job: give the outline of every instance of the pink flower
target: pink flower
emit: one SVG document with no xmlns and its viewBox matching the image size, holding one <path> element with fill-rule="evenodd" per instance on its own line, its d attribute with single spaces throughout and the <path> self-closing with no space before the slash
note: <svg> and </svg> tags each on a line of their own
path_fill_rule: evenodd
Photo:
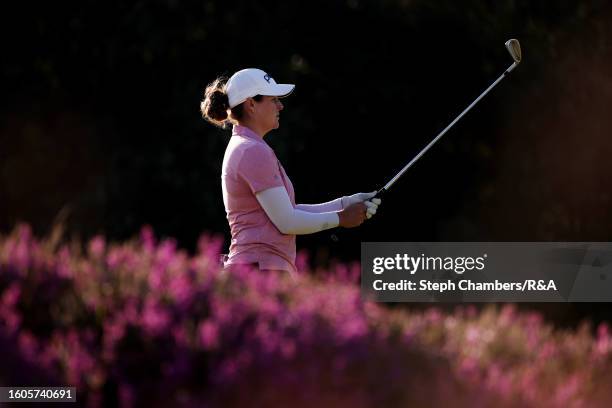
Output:
<svg viewBox="0 0 612 408">
<path fill-rule="evenodd" d="M 465 338 L 467 343 L 471 345 L 473 345 L 478 342 L 481 336 L 481 333 L 478 327 L 474 326 L 470 326 L 466 331 Z"/>
<path fill-rule="evenodd" d="M 435 308 L 430 308 L 425 312 L 424 316 L 427 322 L 431 324 L 436 324 L 441 322 L 443 318 L 443 317 L 439 309 Z"/>
<path fill-rule="evenodd" d="M 503 397 L 506 398 L 510 397 L 512 392 L 512 383 L 511 379 L 508 375 L 504 373 L 496 363 L 492 363 L 488 370 L 486 381 L 489 388 L 498 393 Z"/>
<path fill-rule="evenodd" d="M 189 344 L 189 337 L 186 329 L 182 326 L 177 326 L 171 329 L 172 336 L 176 344 L 179 345 L 184 346 Z"/>
<path fill-rule="evenodd" d="M 240 366 L 239 362 L 235 359 L 231 357 L 225 360 L 224 360 L 219 369 L 219 374 L 217 380 L 221 382 L 232 382 L 239 372 Z"/>
<path fill-rule="evenodd" d="M 16 265 L 18 269 L 22 271 L 26 271 L 29 267 L 30 263 L 29 242 L 28 240 L 19 240 L 12 254 L 12 262 Z"/>
<path fill-rule="evenodd" d="M 89 253 L 93 258 L 97 258 L 99 259 L 103 257 L 106 249 L 106 243 L 104 237 L 98 235 L 90 240 L 88 249 Z"/>
<path fill-rule="evenodd" d="M 474 383 L 478 381 L 479 375 L 479 366 L 477 361 L 473 358 L 466 357 L 461 360 L 459 364 L 459 375 L 461 379 L 470 383 Z"/>
<path fill-rule="evenodd" d="M 608 324 L 604 322 L 603 322 L 598 326 L 597 331 L 597 338 L 600 340 L 606 340 L 606 341 L 610 339 L 610 329 Z"/>
<path fill-rule="evenodd" d="M 14 307 L 18 301 L 20 297 L 21 293 L 21 288 L 19 282 L 14 282 L 2 293 L 1 304 L 7 307 Z"/>
<path fill-rule="evenodd" d="M 286 359 L 290 359 L 294 357 L 296 353 L 296 345 L 294 341 L 290 340 L 285 340 L 281 342 L 281 352 L 282 356 Z"/>
<path fill-rule="evenodd" d="M 156 244 L 154 233 L 152 228 L 150 225 L 146 225 L 141 228 L 140 236 L 140 240 L 143 247 L 145 251 L 150 252 L 154 252 Z"/>
<path fill-rule="evenodd" d="M 114 269 L 118 268 L 122 261 L 122 254 L 119 248 L 111 248 L 107 254 L 106 259 L 107 264 L 110 269 Z"/>
<path fill-rule="evenodd" d="M 185 307 L 190 300 L 193 294 L 193 288 L 190 279 L 186 276 L 186 272 L 181 272 L 179 275 L 171 278 L 168 286 L 168 290 L 169 294 L 173 297 L 175 302 L 181 307 Z"/>
<path fill-rule="evenodd" d="M 23 356 L 30 361 L 36 361 L 38 356 L 38 342 L 34 336 L 28 331 L 23 330 L 19 335 L 18 340 L 20 350 Z"/>
<path fill-rule="evenodd" d="M 593 353 L 592 357 L 596 360 L 602 357 L 607 355 L 612 349 L 612 338 L 610 335 L 610 330 L 608 324 L 602 322 L 598 327 L 597 331 L 597 335 L 594 341 L 592 352 Z"/>
<path fill-rule="evenodd" d="M 579 374 L 574 374 L 558 388 L 555 397 L 555 402 L 560 406 L 569 406 L 572 400 L 575 395 L 579 390 L 582 382 L 581 378 Z"/>
<path fill-rule="evenodd" d="M 12 335 L 18 331 L 20 327 L 22 319 L 20 315 L 16 312 L 8 308 L 0 307 L 0 329 L 2 329 L 2 324 L 4 324 L 8 333 Z"/>
<path fill-rule="evenodd" d="M 32 233 L 31 226 L 28 224 L 22 223 L 17 226 L 17 230 L 18 240 L 24 242 L 29 243 L 29 242 L 32 238 Z"/>
<path fill-rule="evenodd" d="M 74 275 L 71 262 L 72 262 L 70 250 L 67 246 L 63 246 L 58 252 L 57 261 L 57 267 L 56 265 L 57 274 L 61 277 L 72 278 Z"/>
<path fill-rule="evenodd" d="M 124 336 L 125 332 L 125 326 L 124 322 L 120 319 L 116 319 L 104 322 L 104 341 L 107 347 L 112 347 L 116 343 Z"/>
<path fill-rule="evenodd" d="M 367 334 L 367 324 L 362 318 L 357 316 L 352 317 L 348 318 L 341 324 L 339 326 L 337 330 L 339 338 L 343 341 L 355 340 L 364 336 Z"/>
<path fill-rule="evenodd" d="M 170 317 L 167 311 L 163 308 L 151 301 L 147 300 L 142 315 L 142 326 L 150 335 L 159 335 L 167 329 L 170 322 Z"/>
<path fill-rule="evenodd" d="M 199 336 L 200 342 L 204 349 L 209 350 L 216 349 L 219 345 L 220 341 L 219 336 L 219 329 L 218 325 L 214 322 L 210 320 L 206 320 L 199 325 Z"/>
<path fill-rule="evenodd" d="M 507 304 L 502 307 L 500 314 L 499 322 L 503 325 L 508 325 L 512 323 L 515 319 L 516 317 L 516 306 L 512 304 Z"/>
<path fill-rule="evenodd" d="M 155 255 L 156 261 L 158 264 L 165 267 L 165 266 L 169 265 L 176 253 L 176 248 L 177 244 L 175 239 L 165 239 L 158 247 Z"/>
<path fill-rule="evenodd" d="M 151 267 L 148 278 L 148 282 L 151 289 L 155 291 L 160 291 L 164 287 L 165 283 L 165 278 L 164 280 L 166 270 L 163 265 L 156 264 Z"/>
<path fill-rule="evenodd" d="M 223 244 L 223 239 L 221 235 L 202 234 L 198 241 L 198 248 L 199 254 L 211 260 L 215 263 L 219 258 Z"/>
<path fill-rule="evenodd" d="M 552 358 L 554 358 L 558 352 L 555 342 L 552 340 L 548 340 L 541 346 L 541 350 L 539 355 L 538 357 L 545 360 Z"/>
</svg>

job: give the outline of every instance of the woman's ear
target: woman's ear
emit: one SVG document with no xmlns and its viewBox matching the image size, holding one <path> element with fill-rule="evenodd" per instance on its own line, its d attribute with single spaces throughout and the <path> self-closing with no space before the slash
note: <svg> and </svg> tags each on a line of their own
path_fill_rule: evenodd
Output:
<svg viewBox="0 0 612 408">
<path fill-rule="evenodd" d="M 254 113 L 255 109 L 255 101 L 252 99 L 254 98 L 248 98 L 246 101 L 246 107 L 249 113 Z"/>
</svg>

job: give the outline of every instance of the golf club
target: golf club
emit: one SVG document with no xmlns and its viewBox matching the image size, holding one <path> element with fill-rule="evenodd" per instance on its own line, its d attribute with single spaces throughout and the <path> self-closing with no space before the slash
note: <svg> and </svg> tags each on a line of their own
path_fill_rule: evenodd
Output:
<svg viewBox="0 0 612 408">
<path fill-rule="evenodd" d="M 444 129 L 422 150 L 399 172 L 383 187 L 378 191 L 375 197 L 379 197 L 387 191 L 412 165 L 428 150 L 457 122 L 477 103 L 494 87 L 521 62 L 521 49 L 519 41 L 516 39 L 510 39 L 505 44 L 506 48 L 512 57 L 514 62 L 504 71 L 502 75 L 498 78 L 482 93 Z"/>
<path fill-rule="evenodd" d="M 462 112 L 444 129 L 423 149 L 401 170 L 383 187 L 379 190 L 373 198 L 381 197 L 424 153 L 428 150 L 458 121 L 477 103 L 494 87 L 520 63 L 522 57 L 520 44 L 517 39 L 511 39 L 505 42 L 505 46 L 513 59 L 513 63 L 483 92 Z M 339 240 L 337 234 L 331 234 L 332 241 L 336 242 Z"/>
</svg>

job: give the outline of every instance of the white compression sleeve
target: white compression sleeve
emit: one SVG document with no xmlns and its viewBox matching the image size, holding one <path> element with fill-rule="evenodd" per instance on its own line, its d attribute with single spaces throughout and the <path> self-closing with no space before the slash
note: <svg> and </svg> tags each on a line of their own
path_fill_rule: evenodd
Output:
<svg viewBox="0 0 612 408">
<path fill-rule="evenodd" d="M 270 219 L 279 230 L 284 234 L 300 235 L 314 233 L 339 226 L 339 215 L 335 212 L 311 213 L 294 208 L 291 202 L 284 186 L 280 186 L 267 189 L 260 192 L 256 193 L 256 198 Z"/>
<path fill-rule="evenodd" d="M 342 197 L 333 200 L 328 202 L 317 204 L 300 204 L 296 205 L 296 209 L 304 211 L 313 213 L 317 213 L 337 211 L 343 210 Z"/>
</svg>

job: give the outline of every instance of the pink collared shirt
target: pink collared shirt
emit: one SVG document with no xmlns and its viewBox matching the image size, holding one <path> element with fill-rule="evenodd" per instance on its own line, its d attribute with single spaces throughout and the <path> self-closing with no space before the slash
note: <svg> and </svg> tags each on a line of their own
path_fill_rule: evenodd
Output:
<svg viewBox="0 0 612 408">
<path fill-rule="evenodd" d="M 295 266 L 296 246 L 296 235 L 282 234 L 271 221 L 255 197 L 256 193 L 274 187 L 285 186 L 292 204 L 295 208 L 295 198 L 293 186 L 271 147 L 257 134 L 247 127 L 235 125 L 224 156 L 221 178 L 224 204 L 232 236 L 228 258 L 224 265 L 251 263 L 259 263 L 259 269 L 272 269 L 298 272 Z"/>
</svg>

